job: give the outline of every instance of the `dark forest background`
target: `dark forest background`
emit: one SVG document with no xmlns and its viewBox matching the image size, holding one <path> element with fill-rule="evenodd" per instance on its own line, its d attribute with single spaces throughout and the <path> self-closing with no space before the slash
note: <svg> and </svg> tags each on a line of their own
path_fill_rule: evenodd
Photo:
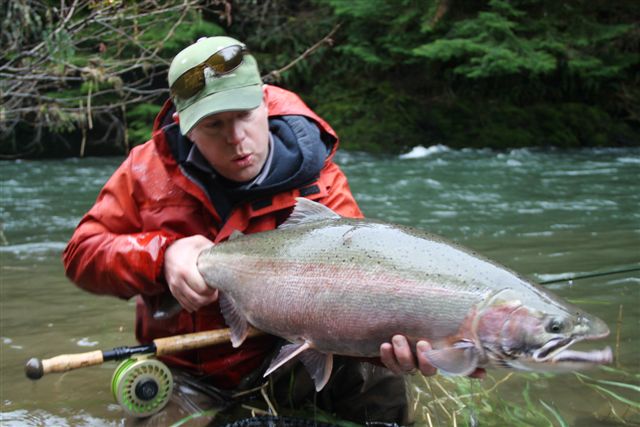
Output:
<svg viewBox="0 0 640 427">
<path fill-rule="evenodd" d="M 503 148 L 535 146 L 577 147 L 640 145 L 640 2 L 636 0 L 349 0 L 137 1 L 117 0 L 3 1 L 0 11 L 1 38 L 0 65 L 0 154 L 1 158 L 75 156 L 123 153 L 149 139 L 153 118 L 168 95 L 166 73 L 173 55 L 202 36 L 226 34 L 245 41 L 259 62 L 266 81 L 294 90 L 338 131 L 344 148 L 380 152 L 399 152 L 416 145 L 444 144 L 453 147 L 480 147 Z"/>
</svg>

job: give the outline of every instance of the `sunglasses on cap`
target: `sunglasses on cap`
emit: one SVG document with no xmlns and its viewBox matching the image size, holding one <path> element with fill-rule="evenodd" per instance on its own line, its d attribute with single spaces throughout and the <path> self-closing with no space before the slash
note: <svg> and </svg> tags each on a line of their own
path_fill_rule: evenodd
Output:
<svg viewBox="0 0 640 427">
<path fill-rule="evenodd" d="M 247 50 L 246 47 L 239 45 L 233 45 L 224 48 L 216 52 L 200 64 L 186 71 L 176 79 L 170 88 L 171 95 L 184 99 L 190 98 L 203 89 L 205 85 L 205 69 L 208 68 L 212 71 L 214 76 L 220 76 L 231 72 L 237 68 L 242 64 L 244 56 Z"/>
</svg>

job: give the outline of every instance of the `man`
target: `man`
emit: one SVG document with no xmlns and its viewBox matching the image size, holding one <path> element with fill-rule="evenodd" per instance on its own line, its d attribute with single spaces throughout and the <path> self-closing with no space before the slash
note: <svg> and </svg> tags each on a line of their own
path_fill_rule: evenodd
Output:
<svg viewBox="0 0 640 427">
<path fill-rule="evenodd" d="M 363 216 L 349 189 L 346 178 L 332 160 L 339 141 L 331 127 L 306 106 L 295 94 L 273 86 L 263 86 L 255 60 L 240 42 L 228 37 L 212 37 L 200 40 L 179 53 L 172 62 L 168 73 L 172 100 L 167 102 L 155 121 L 152 140 L 134 149 L 105 185 L 91 210 L 84 216 L 64 252 L 64 263 L 68 277 L 79 286 L 94 293 L 109 294 L 127 299 L 137 295 L 136 334 L 139 342 L 148 343 L 155 338 L 225 327 L 217 302 L 218 292 L 206 284 L 196 268 L 196 259 L 201 250 L 225 240 L 236 230 L 251 233 L 274 229 L 288 217 L 295 203 L 295 197 L 303 196 L 324 204 L 343 216 L 358 217 Z M 247 340 L 238 350 L 226 344 L 183 353 L 162 358 L 170 366 L 203 376 L 207 382 L 221 389 L 233 389 L 262 370 L 274 351 L 276 337 L 264 336 Z M 381 346 L 381 362 L 397 374 L 420 370 L 427 376 L 435 372 L 418 350 L 417 362 L 405 338 L 398 336 Z M 351 413 L 340 415 L 354 419 L 379 415 L 383 420 L 369 417 L 368 421 L 400 421 L 406 402 L 400 376 L 390 380 L 388 372 L 376 375 L 401 398 L 392 410 L 376 412 L 372 405 L 384 408 L 385 402 L 365 399 L 367 393 L 361 392 L 364 403 L 350 403 Z M 153 318 L 168 295 L 174 297 L 183 308 L 176 316 L 168 319 Z M 346 360 L 341 375 L 355 370 L 360 361 Z M 392 400 L 376 391 L 376 381 L 369 381 L 371 393 L 388 402 Z M 417 350 L 429 349 L 428 342 L 419 342 Z"/>
</svg>

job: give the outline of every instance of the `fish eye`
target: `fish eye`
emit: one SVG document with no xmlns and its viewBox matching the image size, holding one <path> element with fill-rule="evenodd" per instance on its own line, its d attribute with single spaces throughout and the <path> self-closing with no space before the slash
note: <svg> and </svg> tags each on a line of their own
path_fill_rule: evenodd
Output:
<svg viewBox="0 0 640 427">
<path fill-rule="evenodd" d="M 557 319 L 553 319 L 547 324 L 546 329 L 547 332 L 556 333 L 560 333 L 564 329 L 564 325 L 562 321 L 562 320 Z"/>
</svg>

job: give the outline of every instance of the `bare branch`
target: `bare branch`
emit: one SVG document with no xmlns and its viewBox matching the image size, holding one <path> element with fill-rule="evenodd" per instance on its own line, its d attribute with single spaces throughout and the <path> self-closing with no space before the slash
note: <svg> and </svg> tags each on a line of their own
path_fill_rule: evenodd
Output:
<svg viewBox="0 0 640 427">
<path fill-rule="evenodd" d="M 212 3 L 199 0 L 171 0 L 164 2 L 145 0 L 134 2 L 87 0 L 70 0 L 55 8 L 41 0 L 33 0 L 20 16 L 25 20 L 36 19 L 44 31 L 16 32 L 2 39 L 4 50 L 0 54 L 0 137 L 5 141 L 13 141 L 18 124 L 26 125 L 30 139 L 59 134 L 59 129 L 77 129 L 76 137 L 84 129 L 86 138 L 96 138 L 91 130 L 91 121 L 110 137 L 103 140 L 118 144 L 117 138 L 125 138 L 125 120 L 122 115 L 134 105 L 144 102 L 157 102 L 168 95 L 168 89 L 154 87 L 160 76 L 167 72 L 170 58 L 161 56 L 162 49 L 176 33 L 180 25 L 197 16 L 197 11 Z M 20 152 L 31 152 L 41 150 L 40 143 L 22 142 L 13 149 Z M 92 145 L 100 140 L 91 140 Z M 20 50 L 9 50 L 13 46 Z"/>
<path fill-rule="evenodd" d="M 322 39 L 307 49 L 299 56 L 285 66 L 277 70 L 272 71 L 262 77 L 262 80 L 266 82 L 274 81 L 278 81 L 281 74 L 287 71 L 293 67 L 299 62 L 305 59 L 313 53 L 323 45 L 328 44 L 326 45 L 333 46 L 333 37 L 340 27 L 342 25 L 339 23 Z"/>
</svg>

